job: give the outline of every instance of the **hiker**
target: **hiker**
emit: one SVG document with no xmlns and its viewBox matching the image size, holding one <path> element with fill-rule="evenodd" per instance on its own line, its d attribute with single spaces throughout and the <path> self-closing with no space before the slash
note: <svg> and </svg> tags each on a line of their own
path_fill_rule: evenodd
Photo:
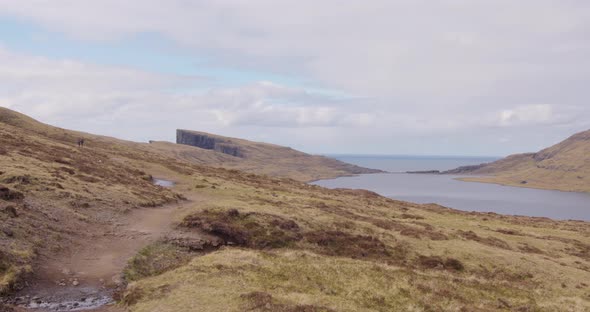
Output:
<svg viewBox="0 0 590 312">
<path fill-rule="evenodd" d="M 79 147 L 83 147 L 84 145 L 84 139 L 79 139 L 77 143 Z"/>
</svg>

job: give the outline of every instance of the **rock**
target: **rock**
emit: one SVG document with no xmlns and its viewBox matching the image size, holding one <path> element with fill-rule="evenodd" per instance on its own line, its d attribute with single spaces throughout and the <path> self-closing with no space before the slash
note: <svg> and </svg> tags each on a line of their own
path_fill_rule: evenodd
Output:
<svg viewBox="0 0 590 312">
<path fill-rule="evenodd" d="M 177 144 L 181 144 L 193 146 L 205 149 L 212 150 L 236 157 L 244 158 L 244 155 L 240 147 L 229 140 L 224 138 L 216 137 L 212 136 L 202 133 L 192 131 L 184 130 L 177 130 Z"/>
<path fill-rule="evenodd" d="M 14 236 L 14 232 L 11 229 L 7 228 L 2 228 L 2 232 L 8 237 L 12 237 Z"/>
<path fill-rule="evenodd" d="M 72 281 L 72 285 L 74 286 L 78 286 L 79 285 L 79 281 L 75 279 Z"/>
<path fill-rule="evenodd" d="M 0 312 L 13 312 L 17 311 L 15 310 L 11 307 L 3 304 L 4 303 L 0 303 Z"/>
<path fill-rule="evenodd" d="M 10 190 L 9 188 L 0 185 L 0 199 L 8 201 L 18 200 L 22 200 L 24 198 L 24 194 L 20 193 L 21 192 Z"/>
<path fill-rule="evenodd" d="M 14 218 L 18 217 L 18 213 L 17 209 L 13 206 L 8 206 L 4 208 L 5 213 L 7 213 L 10 217 Z"/>
<path fill-rule="evenodd" d="M 114 275 L 111 279 L 113 285 L 118 287 L 123 285 L 124 283 L 120 275 Z"/>
<path fill-rule="evenodd" d="M 501 298 L 498 298 L 498 308 L 502 308 L 509 309 L 512 307 L 507 301 Z"/>
</svg>

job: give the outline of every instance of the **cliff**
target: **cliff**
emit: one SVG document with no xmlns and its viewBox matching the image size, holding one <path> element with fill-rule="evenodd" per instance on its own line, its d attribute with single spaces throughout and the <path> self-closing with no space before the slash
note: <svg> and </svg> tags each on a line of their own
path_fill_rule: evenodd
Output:
<svg viewBox="0 0 590 312">
<path fill-rule="evenodd" d="M 212 150 L 236 157 L 244 157 L 240 147 L 232 143 L 231 140 L 224 139 L 216 136 L 216 137 L 203 133 L 193 132 L 195 131 L 182 130 L 178 129 L 176 135 L 176 143 L 181 144 L 188 145 L 205 149 Z"/>
<path fill-rule="evenodd" d="M 470 181 L 494 183 L 500 184 L 567 191 L 590 192 L 590 129 L 576 134 L 557 144 L 536 153 L 528 153 L 512 155 L 494 162 L 480 165 L 460 167 L 443 173 L 451 174 L 487 175 L 483 177 L 470 177 L 462 180 Z"/>
<path fill-rule="evenodd" d="M 278 177 L 287 177 L 302 181 L 311 181 L 321 179 L 326 179 L 359 174 L 377 173 L 382 171 L 360 167 L 327 157 L 309 154 L 287 147 L 271 144 L 221 136 L 203 132 L 179 129 L 176 134 L 176 145 L 160 142 L 152 144 L 154 148 L 166 153 L 172 153 L 176 156 L 191 162 L 225 168 Z"/>
</svg>

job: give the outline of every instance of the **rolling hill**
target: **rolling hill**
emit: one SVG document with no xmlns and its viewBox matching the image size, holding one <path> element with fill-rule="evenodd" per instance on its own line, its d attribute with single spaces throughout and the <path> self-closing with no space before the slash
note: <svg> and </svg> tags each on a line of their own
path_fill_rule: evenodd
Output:
<svg viewBox="0 0 590 312">
<path fill-rule="evenodd" d="M 462 179 L 466 181 L 483 182 L 525 187 L 560 190 L 565 191 L 590 192 L 590 130 L 576 134 L 557 144 L 536 153 L 529 153 L 512 155 L 494 162 L 480 165 L 460 167 L 443 173 L 450 174 L 460 174 L 485 175 L 481 177 L 470 177 Z"/>
<path fill-rule="evenodd" d="M 271 177 L 238 170 L 198 164 L 187 152 L 204 157 L 236 157 L 215 151 L 177 144 L 143 144 L 52 127 L 10 110 L 0 109 L 0 311 L 26 311 L 30 308 L 62 309 L 66 307 L 91 309 L 100 312 L 145 311 L 572 311 L 590 310 L 590 223 L 459 211 L 434 204 L 417 204 L 385 198 L 369 191 L 344 189 L 330 190 L 285 177 Z M 175 182 L 170 189 L 155 185 L 154 177 Z M 86 147 L 76 147 L 77 138 L 86 138 Z M 116 300 L 118 305 L 103 305 Z"/>
</svg>

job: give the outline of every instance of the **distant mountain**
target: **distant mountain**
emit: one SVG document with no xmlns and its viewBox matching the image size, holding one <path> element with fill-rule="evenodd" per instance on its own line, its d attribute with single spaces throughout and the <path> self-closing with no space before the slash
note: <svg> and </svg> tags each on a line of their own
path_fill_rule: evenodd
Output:
<svg viewBox="0 0 590 312">
<path fill-rule="evenodd" d="M 327 157 L 307 154 L 288 147 L 221 136 L 203 132 L 178 129 L 177 134 L 177 145 L 163 142 L 151 142 L 154 147 L 163 151 L 172 152 L 178 157 L 187 161 L 231 169 L 235 169 L 258 174 L 265 174 L 271 176 L 288 177 L 302 181 L 307 181 L 359 174 L 376 173 L 383 171 L 360 167 Z"/>
<path fill-rule="evenodd" d="M 529 153 L 512 155 L 494 162 L 473 166 L 466 166 L 443 172 L 449 174 L 490 175 L 483 177 L 473 177 L 462 179 L 468 181 L 485 182 L 528 187 L 569 191 L 590 192 L 590 129 L 576 134 L 557 144 L 536 153 Z"/>
</svg>

